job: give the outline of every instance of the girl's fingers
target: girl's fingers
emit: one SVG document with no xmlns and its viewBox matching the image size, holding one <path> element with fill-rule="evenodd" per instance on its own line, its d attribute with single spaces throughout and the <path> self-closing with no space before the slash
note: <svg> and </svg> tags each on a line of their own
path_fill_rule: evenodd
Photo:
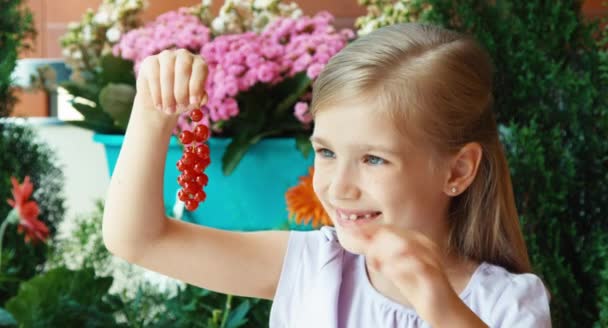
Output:
<svg viewBox="0 0 608 328">
<path fill-rule="evenodd" d="M 181 50 L 176 51 L 174 85 L 174 97 L 179 111 L 184 111 L 188 109 L 189 103 L 189 82 L 191 78 L 193 57 L 187 50 Z"/>
<path fill-rule="evenodd" d="M 142 64 L 140 70 L 141 72 L 146 74 L 144 78 L 145 87 L 147 87 L 150 99 L 150 101 L 154 106 L 158 110 L 162 110 L 162 100 L 159 81 L 160 71 L 158 58 L 155 56 L 151 56 L 146 58 Z"/>
<path fill-rule="evenodd" d="M 176 109 L 176 103 L 174 94 L 175 64 L 175 56 L 173 52 L 168 50 L 165 50 L 158 55 L 158 59 L 160 64 L 160 87 L 163 106 L 163 109 L 168 110 L 172 113 L 174 113 Z"/>
<path fill-rule="evenodd" d="M 205 91 L 205 83 L 208 73 L 208 68 L 203 58 L 198 56 L 194 58 L 192 65 L 192 72 L 189 83 L 189 93 L 190 97 L 189 102 L 196 107 L 203 105 L 207 100 L 207 95 Z"/>
</svg>

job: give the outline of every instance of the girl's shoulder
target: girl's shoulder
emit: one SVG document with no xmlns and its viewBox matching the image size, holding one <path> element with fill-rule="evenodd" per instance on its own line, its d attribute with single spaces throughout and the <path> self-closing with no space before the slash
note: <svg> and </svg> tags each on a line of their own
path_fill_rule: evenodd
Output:
<svg viewBox="0 0 608 328">
<path fill-rule="evenodd" d="M 464 301 L 479 314 L 483 316 L 484 321 L 493 323 L 498 326 L 505 326 L 509 323 L 520 323 L 527 327 L 526 322 L 533 323 L 535 327 L 551 327 L 549 306 L 550 295 L 541 278 L 533 273 L 527 273 L 519 274 L 510 272 L 504 268 L 484 261 L 475 272 L 468 286 L 461 295 Z"/>
</svg>

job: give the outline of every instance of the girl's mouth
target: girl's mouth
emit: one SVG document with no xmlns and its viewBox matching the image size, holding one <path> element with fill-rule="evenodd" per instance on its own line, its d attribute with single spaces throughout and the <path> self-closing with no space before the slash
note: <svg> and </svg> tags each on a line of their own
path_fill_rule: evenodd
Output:
<svg viewBox="0 0 608 328">
<path fill-rule="evenodd" d="M 364 224 L 376 220 L 382 213 L 379 211 L 352 211 L 337 209 L 336 212 L 339 224 L 343 226 L 351 226 Z"/>
</svg>

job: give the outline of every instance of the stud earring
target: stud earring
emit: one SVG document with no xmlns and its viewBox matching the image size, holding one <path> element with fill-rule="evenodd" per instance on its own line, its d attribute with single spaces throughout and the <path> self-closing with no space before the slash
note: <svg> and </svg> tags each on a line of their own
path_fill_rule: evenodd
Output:
<svg viewBox="0 0 608 328">
<path fill-rule="evenodd" d="M 456 187 L 452 187 L 450 191 L 452 192 L 450 193 L 456 193 L 457 192 L 457 188 Z"/>
</svg>

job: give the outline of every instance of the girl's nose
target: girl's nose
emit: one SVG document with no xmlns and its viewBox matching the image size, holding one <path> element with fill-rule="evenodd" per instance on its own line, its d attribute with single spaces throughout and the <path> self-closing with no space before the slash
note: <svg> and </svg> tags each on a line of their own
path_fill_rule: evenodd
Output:
<svg viewBox="0 0 608 328">
<path fill-rule="evenodd" d="M 331 179 L 330 191 L 331 197 L 335 200 L 349 200 L 358 199 L 360 195 L 360 189 L 358 185 L 358 178 L 354 169 L 351 165 L 337 165 L 336 170 L 333 174 L 328 177 Z"/>
</svg>

